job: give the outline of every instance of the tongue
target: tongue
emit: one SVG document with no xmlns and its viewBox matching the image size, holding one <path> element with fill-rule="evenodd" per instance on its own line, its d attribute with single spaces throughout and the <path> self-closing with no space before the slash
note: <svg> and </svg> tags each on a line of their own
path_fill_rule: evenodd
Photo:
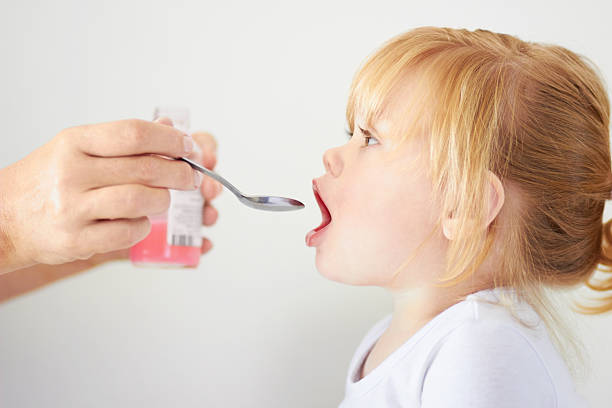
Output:
<svg viewBox="0 0 612 408">
<path fill-rule="evenodd" d="M 306 234 L 305 238 L 305 242 L 307 246 L 311 246 L 311 240 L 314 235 L 321 230 L 326 227 L 330 223 L 324 221 L 320 226 L 316 228 L 311 230 Z"/>
</svg>

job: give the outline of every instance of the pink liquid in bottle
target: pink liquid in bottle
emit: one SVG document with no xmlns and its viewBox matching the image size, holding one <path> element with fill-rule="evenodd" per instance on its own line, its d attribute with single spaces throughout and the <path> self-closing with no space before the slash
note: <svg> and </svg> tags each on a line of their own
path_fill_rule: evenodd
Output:
<svg viewBox="0 0 612 408">
<path fill-rule="evenodd" d="M 147 237 L 133 246 L 130 250 L 130 259 L 134 265 L 140 266 L 173 267 L 197 267 L 199 263 L 201 252 L 200 247 L 190 246 L 169 245 L 166 238 L 167 230 L 167 217 L 162 215 L 162 216 L 149 217 L 151 221 L 152 227 L 151 231 Z"/>
</svg>

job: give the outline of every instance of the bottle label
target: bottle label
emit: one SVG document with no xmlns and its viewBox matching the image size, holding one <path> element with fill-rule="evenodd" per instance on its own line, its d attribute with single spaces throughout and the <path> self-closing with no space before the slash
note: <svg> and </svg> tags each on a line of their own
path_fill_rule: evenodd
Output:
<svg viewBox="0 0 612 408">
<path fill-rule="evenodd" d="M 201 247 L 202 243 L 201 229 L 202 227 L 202 212 L 204 200 L 199 189 L 189 191 L 175 190 L 170 189 L 170 205 L 168 209 L 166 241 L 168 245 L 175 246 L 180 246 Z M 164 116 L 169 117 L 173 122 L 174 127 L 184 132 L 188 133 L 190 125 L 190 117 L 188 108 L 180 107 L 162 106 L 156 108 L 154 114 L 154 119 Z M 194 153 L 202 153 L 196 142 L 194 145 Z"/>
<path fill-rule="evenodd" d="M 168 245 L 177 246 L 186 246 L 201 247 L 202 243 L 201 231 L 202 221 L 202 211 L 204 200 L 199 189 L 194 191 L 188 191 L 174 190 L 170 189 L 171 201 L 168 212 L 167 233 L 167 241 Z"/>
</svg>

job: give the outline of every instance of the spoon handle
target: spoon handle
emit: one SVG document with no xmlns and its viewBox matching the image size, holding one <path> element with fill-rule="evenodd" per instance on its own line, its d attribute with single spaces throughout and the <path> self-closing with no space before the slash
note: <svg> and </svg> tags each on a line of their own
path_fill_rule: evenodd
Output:
<svg viewBox="0 0 612 408">
<path fill-rule="evenodd" d="M 180 160 L 185 162 L 189 164 L 192 168 L 216 180 L 222 184 L 230 190 L 234 194 L 239 198 L 244 195 L 237 189 L 228 181 L 216 173 L 208 169 L 189 159 L 183 157 L 179 157 L 175 160 Z"/>
</svg>

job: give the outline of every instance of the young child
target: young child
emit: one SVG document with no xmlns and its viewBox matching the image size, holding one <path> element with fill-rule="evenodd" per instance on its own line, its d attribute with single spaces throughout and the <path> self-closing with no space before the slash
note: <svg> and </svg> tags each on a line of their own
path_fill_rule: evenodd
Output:
<svg viewBox="0 0 612 408">
<path fill-rule="evenodd" d="M 521 41 L 513 36 L 480 30 L 421 27 L 393 38 L 368 58 L 353 79 L 347 109 L 349 142 L 324 152 L 325 175 L 313 181 L 313 188 L 324 222 L 306 236 L 307 245 L 316 247 L 316 267 L 328 279 L 356 285 L 376 285 L 387 289 L 393 297 L 393 314 L 379 322 L 365 335 L 350 364 L 342 408 L 355 407 L 583 407 L 587 401 L 575 390 L 570 365 L 564 359 L 562 340 L 572 341 L 563 328 L 548 292 L 584 284 L 600 292 L 612 288 L 612 278 L 592 283 L 598 264 L 612 266 L 611 221 L 602 226 L 603 209 L 612 187 L 609 141 L 609 100 L 597 68 L 586 59 L 562 47 Z M 597 306 L 577 305 L 582 313 L 601 313 L 612 309 L 610 297 Z"/>
</svg>

